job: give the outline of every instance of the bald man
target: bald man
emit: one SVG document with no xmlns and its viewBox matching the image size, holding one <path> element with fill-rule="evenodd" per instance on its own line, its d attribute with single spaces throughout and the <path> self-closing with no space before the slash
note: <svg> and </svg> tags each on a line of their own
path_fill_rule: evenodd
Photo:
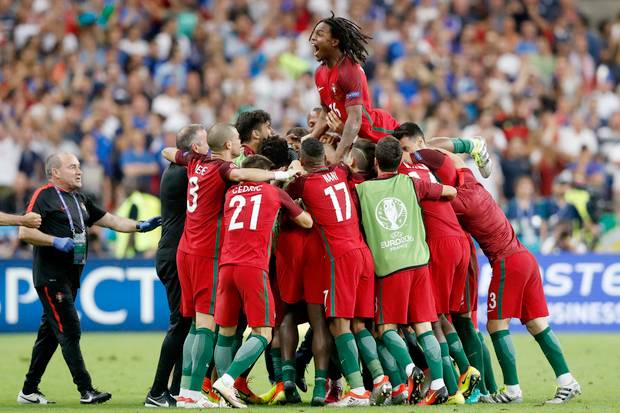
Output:
<svg viewBox="0 0 620 413">
<path fill-rule="evenodd" d="M 140 222 L 110 214 L 94 203 L 92 199 L 80 192 L 82 174 L 77 157 L 70 153 L 58 153 L 50 156 L 46 161 L 45 169 L 49 182 L 35 191 L 27 209 L 28 213 L 34 212 L 42 216 L 39 229 L 20 227 L 19 239 L 34 246 L 33 271 L 34 285 L 44 310 L 36 341 L 34 345 L 29 369 L 22 390 L 18 393 L 17 402 L 21 404 L 52 404 L 39 390 L 38 386 L 49 361 L 60 343 L 64 359 L 80 394 L 80 403 L 85 404 L 103 403 L 111 398 L 111 394 L 99 391 L 93 387 L 90 376 L 85 366 L 80 347 L 81 326 L 75 306 L 81 275 L 87 256 L 87 227 L 98 225 L 122 232 L 144 232 L 152 230 L 160 225 L 161 217 L 156 217 Z"/>
</svg>

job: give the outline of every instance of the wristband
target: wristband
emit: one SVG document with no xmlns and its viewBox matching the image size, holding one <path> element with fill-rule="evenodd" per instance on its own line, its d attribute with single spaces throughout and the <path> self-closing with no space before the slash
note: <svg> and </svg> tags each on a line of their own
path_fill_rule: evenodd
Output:
<svg viewBox="0 0 620 413">
<path fill-rule="evenodd" d="M 290 177 L 290 176 L 289 172 L 285 171 L 275 171 L 274 174 L 274 179 L 278 181 L 285 181 L 289 179 Z"/>
</svg>

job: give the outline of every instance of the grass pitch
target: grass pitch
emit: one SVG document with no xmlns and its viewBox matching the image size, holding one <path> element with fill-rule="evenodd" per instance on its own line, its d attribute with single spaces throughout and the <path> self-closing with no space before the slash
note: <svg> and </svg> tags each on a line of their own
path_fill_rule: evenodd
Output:
<svg viewBox="0 0 620 413">
<path fill-rule="evenodd" d="M 21 387 L 29 363 L 31 348 L 36 336 L 32 334 L 0 335 L 0 412 L 53 412 L 86 411 L 129 412 L 152 411 L 143 407 L 143 402 L 153 377 L 163 333 L 87 333 L 82 335 L 82 347 L 86 363 L 95 386 L 113 394 L 112 401 L 100 406 L 82 406 L 59 348 L 54 356 L 41 383 L 41 390 L 51 399 L 58 403 L 52 406 L 22 406 L 16 404 L 16 396 Z M 438 411 L 534 412 L 539 413 L 566 412 L 620 412 L 620 402 L 615 398 L 618 384 L 620 380 L 619 334 L 563 334 L 559 336 L 570 367 L 582 386 L 583 395 L 564 406 L 546 406 L 541 403 L 554 394 L 555 382 L 551 368 L 547 364 L 536 342 L 527 335 L 517 334 L 513 336 L 517 351 L 520 379 L 526 402 L 519 405 L 486 405 L 444 406 L 423 408 L 410 406 L 383 407 L 395 413 L 406 413 L 428 409 Z M 262 359 L 251 374 L 251 386 L 257 394 L 267 391 L 269 387 Z M 261 410 L 276 409 L 282 413 L 300 413 L 315 409 L 306 404 L 288 407 L 257 407 Z M 354 409 L 360 411 L 377 411 L 377 407 Z M 496 378 L 501 382 L 501 372 L 496 364 Z M 302 396 L 306 403 L 311 394 L 310 390 Z M 312 382 L 312 370 L 306 376 Z M 326 409 L 334 412 L 342 409 Z M 493 346 L 487 341 L 491 351 Z"/>
</svg>

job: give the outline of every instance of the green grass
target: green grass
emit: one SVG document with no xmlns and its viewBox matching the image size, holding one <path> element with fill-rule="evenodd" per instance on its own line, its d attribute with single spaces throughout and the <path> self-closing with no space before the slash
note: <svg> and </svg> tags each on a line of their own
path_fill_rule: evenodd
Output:
<svg viewBox="0 0 620 413">
<path fill-rule="evenodd" d="M 96 386 L 113 394 L 112 400 L 103 406 L 79 406 L 79 398 L 59 349 L 52 360 L 41 383 L 41 390 L 49 397 L 57 402 L 56 407 L 33 406 L 18 406 L 15 401 L 29 363 L 31 348 L 35 338 L 34 334 L 0 335 L 0 412 L 45 412 L 88 411 L 129 412 L 152 411 L 141 406 L 152 379 L 163 333 L 117 333 L 113 334 L 87 333 L 83 335 L 82 346 L 86 363 Z M 514 335 L 517 352 L 520 377 L 526 401 L 520 405 L 497 405 L 443 406 L 429 409 L 438 411 L 539 412 L 606 412 L 619 411 L 615 392 L 620 381 L 620 359 L 617 348 L 620 339 L 620 335 L 574 335 L 559 335 L 574 375 L 580 380 L 584 394 L 566 406 L 541 406 L 542 402 L 553 394 L 555 387 L 553 374 L 534 340 L 527 335 Z M 253 370 L 251 385 L 257 394 L 269 389 L 266 374 L 262 362 Z M 305 412 L 313 408 L 305 405 L 292 407 L 276 407 L 281 412 Z M 409 413 L 423 408 L 409 406 L 387 408 L 393 412 Z M 501 373 L 496 365 L 496 377 L 501 379 Z M 302 393 L 305 401 L 310 396 Z M 378 408 L 368 408 L 363 410 L 375 410 Z M 310 371 L 306 377 L 312 378 Z"/>
</svg>

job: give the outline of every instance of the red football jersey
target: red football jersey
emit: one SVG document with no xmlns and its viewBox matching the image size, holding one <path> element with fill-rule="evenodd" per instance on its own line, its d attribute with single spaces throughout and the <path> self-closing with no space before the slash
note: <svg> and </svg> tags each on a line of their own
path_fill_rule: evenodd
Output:
<svg viewBox="0 0 620 413">
<path fill-rule="evenodd" d="M 468 168 L 458 170 L 459 178 L 458 195 L 451 203 L 458 216 L 463 228 L 474 237 L 487 257 L 491 262 L 525 249 L 518 239 L 512 226 L 501 209 L 492 197 L 476 179 Z"/>
<path fill-rule="evenodd" d="M 453 161 L 451 160 L 449 156 L 442 152 L 434 149 L 422 149 L 413 153 L 411 157 L 412 163 L 420 163 L 427 166 L 442 184 L 453 186 L 457 186 L 457 171 Z"/>
<path fill-rule="evenodd" d="M 345 122 L 347 118 L 346 106 L 362 105 L 362 121 L 358 136 L 375 142 L 392 133 L 400 124 L 387 112 L 380 109 L 373 110 L 366 77 L 362 67 L 349 57 L 345 55 L 338 64 L 330 68 L 323 62 L 315 72 L 315 83 L 323 106 L 334 111 Z"/>
<path fill-rule="evenodd" d="M 207 257 L 216 258 L 220 255 L 220 249 L 222 242 L 222 228 L 223 206 L 226 189 L 230 186 L 228 179 L 230 172 L 236 166 L 231 162 L 211 158 L 207 155 L 203 155 L 192 152 L 183 153 L 177 152 L 175 163 L 187 166 L 188 181 L 186 219 L 183 234 L 180 241 L 178 249 L 189 254 Z"/>
<path fill-rule="evenodd" d="M 435 201 L 431 200 L 420 200 L 420 206 L 422 207 L 423 217 L 427 239 L 431 239 L 449 236 L 461 236 L 466 237 L 458 221 L 454 211 L 448 202 Z M 401 162 L 397 172 L 410 176 L 415 179 L 420 179 L 429 182 L 438 183 L 437 179 L 426 165 L 420 163 L 410 162 Z"/>
<path fill-rule="evenodd" d="M 288 194 L 281 189 L 266 183 L 245 182 L 233 186 L 227 191 L 224 204 L 224 239 L 220 261 L 220 265 L 233 264 L 256 267 L 268 272 L 270 255 L 273 238 L 273 228 L 281 206 L 290 217 L 295 217 L 304 212 L 291 198 Z"/>
<path fill-rule="evenodd" d="M 357 211 L 349 185 L 351 174 L 350 169 L 343 164 L 339 164 L 321 169 L 303 176 L 299 177 L 288 186 L 287 191 L 293 199 L 301 198 L 307 210 L 312 216 L 326 245 L 326 250 L 329 255 L 336 258 L 352 250 L 364 247 L 364 243 L 360 229 Z"/>
</svg>

